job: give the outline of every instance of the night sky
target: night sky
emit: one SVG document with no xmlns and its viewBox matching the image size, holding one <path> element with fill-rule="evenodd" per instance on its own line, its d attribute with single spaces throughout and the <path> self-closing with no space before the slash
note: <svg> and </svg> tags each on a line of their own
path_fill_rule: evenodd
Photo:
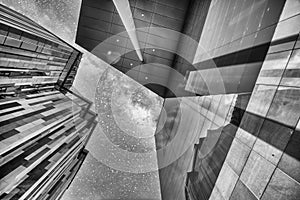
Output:
<svg viewBox="0 0 300 200">
<path fill-rule="evenodd" d="M 29 17 L 57 35 L 70 42 L 74 41 L 76 26 L 77 28 L 77 23 L 79 16 L 80 0 L 0 0 L 1 3 L 8 6 L 17 11 Z"/>
<path fill-rule="evenodd" d="M 155 148 L 152 148 L 148 151 L 143 151 L 148 144 L 153 144 L 154 139 L 152 134 L 140 134 L 147 139 L 140 139 L 138 133 L 129 135 L 119 130 L 114 130 L 109 135 L 103 128 L 103 122 L 102 125 L 98 125 L 90 140 L 88 147 L 89 153 L 83 165 L 74 181 L 63 197 L 63 200 L 75 200 L 79 199 L 86 200 L 114 200 L 118 199 L 129 200 L 135 199 L 142 200 L 155 200 L 160 199 L 160 193 L 159 180 L 157 168 Z M 102 110 L 98 108 L 102 105 L 96 93 L 99 89 L 104 91 L 106 88 L 99 88 L 98 82 L 100 77 L 108 79 L 116 77 L 119 84 L 128 85 L 126 94 L 120 93 L 122 99 L 126 102 L 127 107 L 122 109 L 122 117 L 120 112 L 115 112 L 114 117 L 119 119 L 119 124 L 125 113 L 139 124 L 143 123 L 137 115 L 143 114 L 146 125 L 143 124 L 142 129 L 148 126 L 154 126 L 152 121 L 155 121 L 162 102 L 158 97 L 154 98 L 149 92 L 140 93 L 136 92 L 139 85 L 128 78 L 120 78 L 120 73 L 113 69 L 108 65 L 83 49 L 74 43 L 81 1 L 79 0 L 0 0 L 1 3 L 29 17 L 74 46 L 84 53 L 74 84 L 74 86 L 81 94 L 95 103 L 93 109 L 97 112 L 108 112 L 111 110 Z M 99 121 L 105 121 L 105 128 L 110 128 L 116 124 L 113 118 L 106 117 L 100 113 Z M 155 101 L 150 101 L 139 104 L 146 99 L 155 99 Z M 117 137 L 122 140 L 116 140 L 112 137 Z M 101 98 L 108 97 L 102 94 Z M 103 76 L 104 72 L 109 76 Z M 135 94 L 139 96 L 131 96 Z M 125 134 L 124 138 L 121 134 Z M 107 94 L 112 93 L 108 91 Z"/>
</svg>

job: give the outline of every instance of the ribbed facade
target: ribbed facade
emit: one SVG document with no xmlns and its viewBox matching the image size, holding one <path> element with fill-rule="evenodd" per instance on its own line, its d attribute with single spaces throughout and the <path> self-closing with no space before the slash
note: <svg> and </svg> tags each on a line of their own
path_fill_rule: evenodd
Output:
<svg viewBox="0 0 300 200">
<path fill-rule="evenodd" d="M 39 91 L 49 91 L 53 90 L 54 86 L 57 82 L 61 85 L 65 85 L 68 89 L 72 84 L 81 58 L 81 53 L 57 37 L 26 17 L 9 9 L 9 8 L 0 5 L 0 98 L 16 97 L 22 94 L 27 94 L 36 93 Z"/>
<path fill-rule="evenodd" d="M 0 188 L 1 194 L 0 199 L 33 199 L 37 198 L 46 199 L 51 199 L 57 184 L 68 175 L 77 162 L 79 156 L 95 126 L 95 115 L 87 110 L 89 107 L 87 102 L 68 92 L 65 95 L 58 91 L 53 91 L 37 94 L 27 95 L 23 98 L 19 98 L 8 101 L 1 101 L 0 106 L 0 124 L 1 128 L 0 147 Z"/>
<path fill-rule="evenodd" d="M 90 111 L 91 102 L 69 90 L 72 85 L 81 57 L 81 53 L 57 37 L 29 19 L 5 7 L 0 4 L 0 199 L 59 199 L 70 184 L 83 162 L 88 152 L 85 150 L 85 146 L 96 125 L 96 114 Z"/>
</svg>

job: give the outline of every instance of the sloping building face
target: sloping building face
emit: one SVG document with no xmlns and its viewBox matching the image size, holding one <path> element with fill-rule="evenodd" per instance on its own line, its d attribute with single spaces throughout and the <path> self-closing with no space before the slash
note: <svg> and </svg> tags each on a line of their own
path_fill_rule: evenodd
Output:
<svg viewBox="0 0 300 200">
<path fill-rule="evenodd" d="M 83 0 L 77 35 L 76 42 L 116 68 L 150 89 L 165 98 L 165 116 L 161 116 L 159 123 L 164 127 L 155 133 L 162 200 L 175 200 L 190 199 L 194 200 L 275 199 L 298 199 L 300 194 L 299 181 L 299 97 L 299 51 L 300 12 L 299 1 L 289 0 L 252 0 L 238 0 L 186 1 L 166 0 L 158 1 L 146 0 L 128 1 L 130 10 L 135 25 L 139 48 L 134 47 L 134 42 L 126 32 L 126 19 L 122 18 L 122 11 L 110 1 Z M 142 59 L 138 57 L 138 49 L 141 51 Z M 193 39 L 188 41 L 184 36 Z M 158 82 L 162 87 L 153 84 Z"/>
<path fill-rule="evenodd" d="M 73 179 L 88 153 L 84 148 L 96 125 L 96 114 L 90 111 L 91 102 L 83 98 L 79 95 L 69 90 L 74 80 L 81 56 L 80 52 L 45 29 L 24 16 L 0 4 L 0 127 L 0 199 L 56 199 L 60 198 Z"/>
<path fill-rule="evenodd" d="M 197 1 L 193 0 L 181 1 L 176 0 L 160 1 L 133 0 L 123 5 L 114 5 L 114 1 L 107 1 L 83 0 L 82 4 L 76 39 L 76 43 L 80 45 L 110 64 L 114 67 L 163 97 L 186 96 L 196 94 L 202 95 L 215 94 L 227 94 L 247 92 L 252 91 L 260 69 L 264 60 L 282 10 L 285 0 L 280 0 L 275 3 L 268 1 L 255 2 L 231 1 Z M 222 83 L 222 91 L 218 90 L 214 91 L 211 87 L 217 87 L 214 79 L 219 79 Z M 135 24 L 128 28 L 128 22 Z M 132 39 L 131 35 L 135 35 L 137 39 Z"/>
<path fill-rule="evenodd" d="M 24 16 L 2 5 L 0 7 L 0 43 L 1 51 L 0 60 L 0 98 L 15 97 L 21 94 L 29 94 L 40 91 L 49 91 L 53 90 L 55 84 L 58 83 L 68 88 L 72 85 L 81 57 L 81 53 L 36 23 Z"/>
<path fill-rule="evenodd" d="M 78 158 L 95 126 L 95 115 L 86 110 L 87 102 L 70 93 L 63 94 L 58 91 L 53 91 L 30 95 L 27 95 L 23 98 L 18 98 L 8 101 L 1 101 L 1 143 L 1 167 L 0 165 L 1 173 L 1 198 L 10 199 L 30 199 L 35 197 L 51 199 L 56 189 L 60 189 L 56 184 L 63 184 L 61 181 L 72 172 L 73 168 L 82 161 Z"/>
</svg>

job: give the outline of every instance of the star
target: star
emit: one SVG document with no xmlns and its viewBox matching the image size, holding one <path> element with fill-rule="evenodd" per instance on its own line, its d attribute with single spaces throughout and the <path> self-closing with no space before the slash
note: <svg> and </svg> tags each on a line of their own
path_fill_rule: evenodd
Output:
<svg viewBox="0 0 300 200">
<path fill-rule="evenodd" d="M 84 54 L 75 79 L 74 85 L 77 90 L 87 98 L 94 101 L 94 105 L 101 105 L 97 110 L 99 115 L 104 116 L 99 121 L 99 126 L 109 134 L 110 139 L 116 143 L 105 150 L 110 152 L 109 157 L 105 157 L 101 159 L 95 155 L 103 154 L 97 146 L 90 145 L 89 153 L 73 182 L 63 196 L 62 200 L 78 200 L 82 199 L 86 200 L 117 199 L 161 199 L 160 192 L 159 176 L 157 170 L 150 170 L 145 167 L 151 167 L 156 164 L 156 159 L 149 157 L 152 163 L 145 162 L 141 156 L 144 152 L 151 151 L 155 153 L 155 147 L 153 134 L 142 135 L 146 133 L 135 130 L 128 126 L 122 132 L 114 120 L 120 114 L 128 114 L 135 123 L 130 124 L 136 127 L 146 124 L 149 129 L 148 133 L 155 130 L 150 129 L 156 126 L 157 116 L 156 112 L 160 110 L 162 102 L 159 98 L 145 89 L 137 90 L 140 86 L 127 77 L 122 77 L 118 71 L 111 69 L 105 78 L 106 83 L 104 88 L 97 84 L 101 76 L 107 69 L 112 67 L 108 65 L 88 52 L 82 51 L 86 54 Z M 8 6 L 32 19 L 64 40 L 74 45 L 74 41 L 79 14 L 80 5 L 80 1 L 76 0 L 20 0 L 16 1 L 6 0 L 0 0 L 0 3 Z M 122 101 L 117 103 L 126 103 L 126 107 L 119 107 L 123 112 L 113 113 L 111 104 L 110 103 L 111 99 L 112 87 L 108 87 L 110 82 L 123 87 L 114 87 L 115 93 L 118 97 L 123 97 Z M 104 133 L 96 143 L 101 144 L 105 147 L 107 139 Z M 128 157 L 120 153 L 123 149 L 127 152 L 131 153 L 134 157 Z M 95 139 L 99 132 L 99 128 L 93 133 L 91 140 Z M 103 91 L 102 95 L 98 96 L 94 99 L 96 91 Z M 138 169 L 140 172 L 130 172 L 128 168 L 132 170 Z M 143 118 L 139 119 L 139 114 L 143 114 Z M 114 168 L 115 165 L 119 165 L 118 169 Z M 118 164 L 123 163 L 123 167 Z"/>
</svg>

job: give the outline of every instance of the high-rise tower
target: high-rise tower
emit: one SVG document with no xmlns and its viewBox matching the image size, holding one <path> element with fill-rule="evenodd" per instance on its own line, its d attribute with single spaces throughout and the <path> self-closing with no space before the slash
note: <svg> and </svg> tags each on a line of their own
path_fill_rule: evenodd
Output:
<svg viewBox="0 0 300 200">
<path fill-rule="evenodd" d="M 70 90 L 79 64 L 82 53 L 30 19 L 0 4 L 0 199 L 55 199 L 61 196 L 72 180 L 80 167 L 88 152 L 85 150 L 85 146 L 96 124 L 96 115 L 90 111 L 91 102 Z"/>
</svg>

